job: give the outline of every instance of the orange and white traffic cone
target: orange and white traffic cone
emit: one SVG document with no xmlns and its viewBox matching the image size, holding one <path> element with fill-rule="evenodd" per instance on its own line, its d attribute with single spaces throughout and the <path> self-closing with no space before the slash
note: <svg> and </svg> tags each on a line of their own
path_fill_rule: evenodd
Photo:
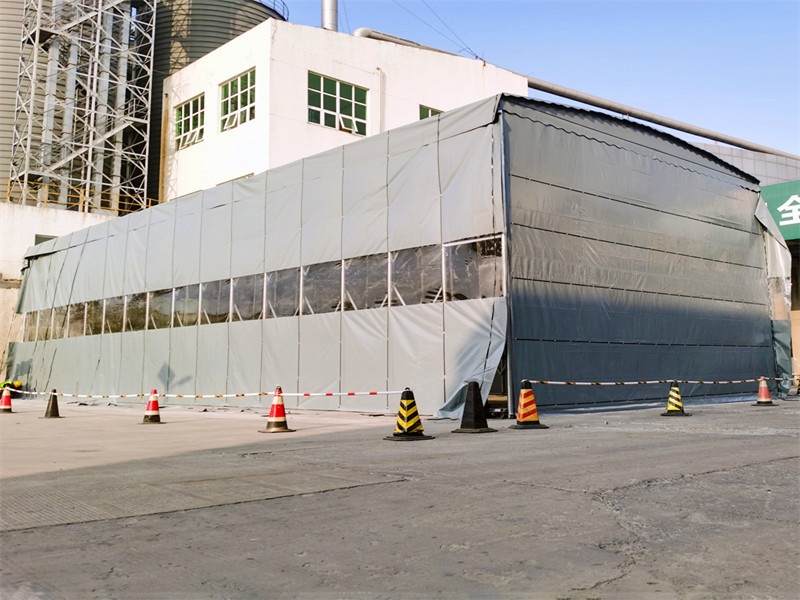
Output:
<svg viewBox="0 0 800 600">
<path fill-rule="evenodd" d="M 777 406 L 772 400 L 765 377 L 760 377 L 759 383 L 757 401 L 753 406 Z"/>
<path fill-rule="evenodd" d="M 267 424 L 264 430 L 259 430 L 259 432 L 266 433 L 289 432 L 295 431 L 288 428 L 282 394 L 282 390 L 279 385 L 274 392 L 273 400 L 268 418 Z"/>
<path fill-rule="evenodd" d="M 522 380 L 517 412 L 517 422 L 509 427 L 513 429 L 546 429 L 549 427 L 540 423 L 539 418 L 531 383 L 527 380 Z"/>
<path fill-rule="evenodd" d="M 151 395 L 147 404 L 144 418 L 142 424 L 161 423 L 160 416 L 157 390 L 152 390 Z"/>
<path fill-rule="evenodd" d="M 0 401 L 0 413 L 10 413 L 14 411 L 12 411 L 10 391 L 9 387 L 4 387 Z"/>
</svg>

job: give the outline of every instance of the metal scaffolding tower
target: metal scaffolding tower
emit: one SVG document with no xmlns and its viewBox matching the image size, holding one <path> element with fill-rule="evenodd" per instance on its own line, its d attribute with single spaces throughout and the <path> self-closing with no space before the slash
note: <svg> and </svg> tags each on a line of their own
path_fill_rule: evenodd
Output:
<svg viewBox="0 0 800 600">
<path fill-rule="evenodd" d="M 156 0 L 25 0 L 10 185 L 10 199 L 25 204 L 53 206 L 87 212 L 102 210 L 125 212 L 147 207 L 146 183 Z"/>
</svg>

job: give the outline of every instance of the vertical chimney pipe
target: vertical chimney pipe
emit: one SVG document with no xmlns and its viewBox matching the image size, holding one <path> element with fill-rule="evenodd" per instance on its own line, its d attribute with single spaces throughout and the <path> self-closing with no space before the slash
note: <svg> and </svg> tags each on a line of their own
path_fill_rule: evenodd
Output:
<svg viewBox="0 0 800 600">
<path fill-rule="evenodd" d="M 338 0 L 322 0 L 321 5 L 321 25 L 323 29 L 334 31 L 338 31 Z"/>
</svg>

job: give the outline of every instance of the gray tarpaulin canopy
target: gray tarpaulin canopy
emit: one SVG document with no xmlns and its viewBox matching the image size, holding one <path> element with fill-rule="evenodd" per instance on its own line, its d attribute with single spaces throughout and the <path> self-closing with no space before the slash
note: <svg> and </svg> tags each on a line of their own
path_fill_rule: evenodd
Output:
<svg viewBox="0 0 800 600">
<path fill-rule="evenodd" d="M 467 382 L 479 381 L 484 396 L 508 388 L 513 412 L 520 380 L 621 381 L 652 379 L 741 379 L 787 372 L 780 354 L 785 316 L 772 310 L 787 266 L 782 248 L 754 216 L 760 202 L 757 180 L 668 134 L 603 114 L 510 96 L 498 96 L 262 173 L 200 192 L 36 246 L 30 252 L 17 310 L 25 315 L 24 341 L 11 344 L 9 374 L 37 389 L 89 394 L 135 394 L 153 388 L 168 394 L 239 394 L 282 390 L 303 393 L 414 390 L 420 413 L 459 416 Z M 631 401 L 664 396 L 664 390 L 645 387 L 573 388 L 542 386 L 535 391 L 539 405 Z M 286 397 L 288 407 L 392 412 L 399 398 L 385 395 Z M 217 399 L 228 405 L 268 405 L 269 395 Z M 745 389 L 738 386 L 686 388 L 684 395 L 730 393 Z M 765 243 L 774 255 L 767 274 Z"/>
</svg>

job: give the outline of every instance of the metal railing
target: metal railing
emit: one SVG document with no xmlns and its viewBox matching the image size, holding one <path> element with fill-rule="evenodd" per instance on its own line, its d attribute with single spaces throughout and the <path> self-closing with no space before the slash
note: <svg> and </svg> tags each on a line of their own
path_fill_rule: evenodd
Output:
<svg viewBox="0 0 800 600">
<path fill-rule="evenodd" d="M 0 179 L 2 194 L 1 202 L 46 208 L 64 209 L 79 212 L 109 212 L 121 215 L 139 211 L 159 204 L 159 200 L 120 193 L 111 192 L 103 190 L 91 190 L 52 183 L 43 183 L 29 182 L 25 188 L 20 182 L 9 179 Z"/>
<path fill-rule="evenodd" d="M 289 10 L 286 4 L 281 0 L 254 0 L 257 2 L 273 10 L 281 16 L 284 20 L 288 21 L 289 17 Z"/>
</svg>

